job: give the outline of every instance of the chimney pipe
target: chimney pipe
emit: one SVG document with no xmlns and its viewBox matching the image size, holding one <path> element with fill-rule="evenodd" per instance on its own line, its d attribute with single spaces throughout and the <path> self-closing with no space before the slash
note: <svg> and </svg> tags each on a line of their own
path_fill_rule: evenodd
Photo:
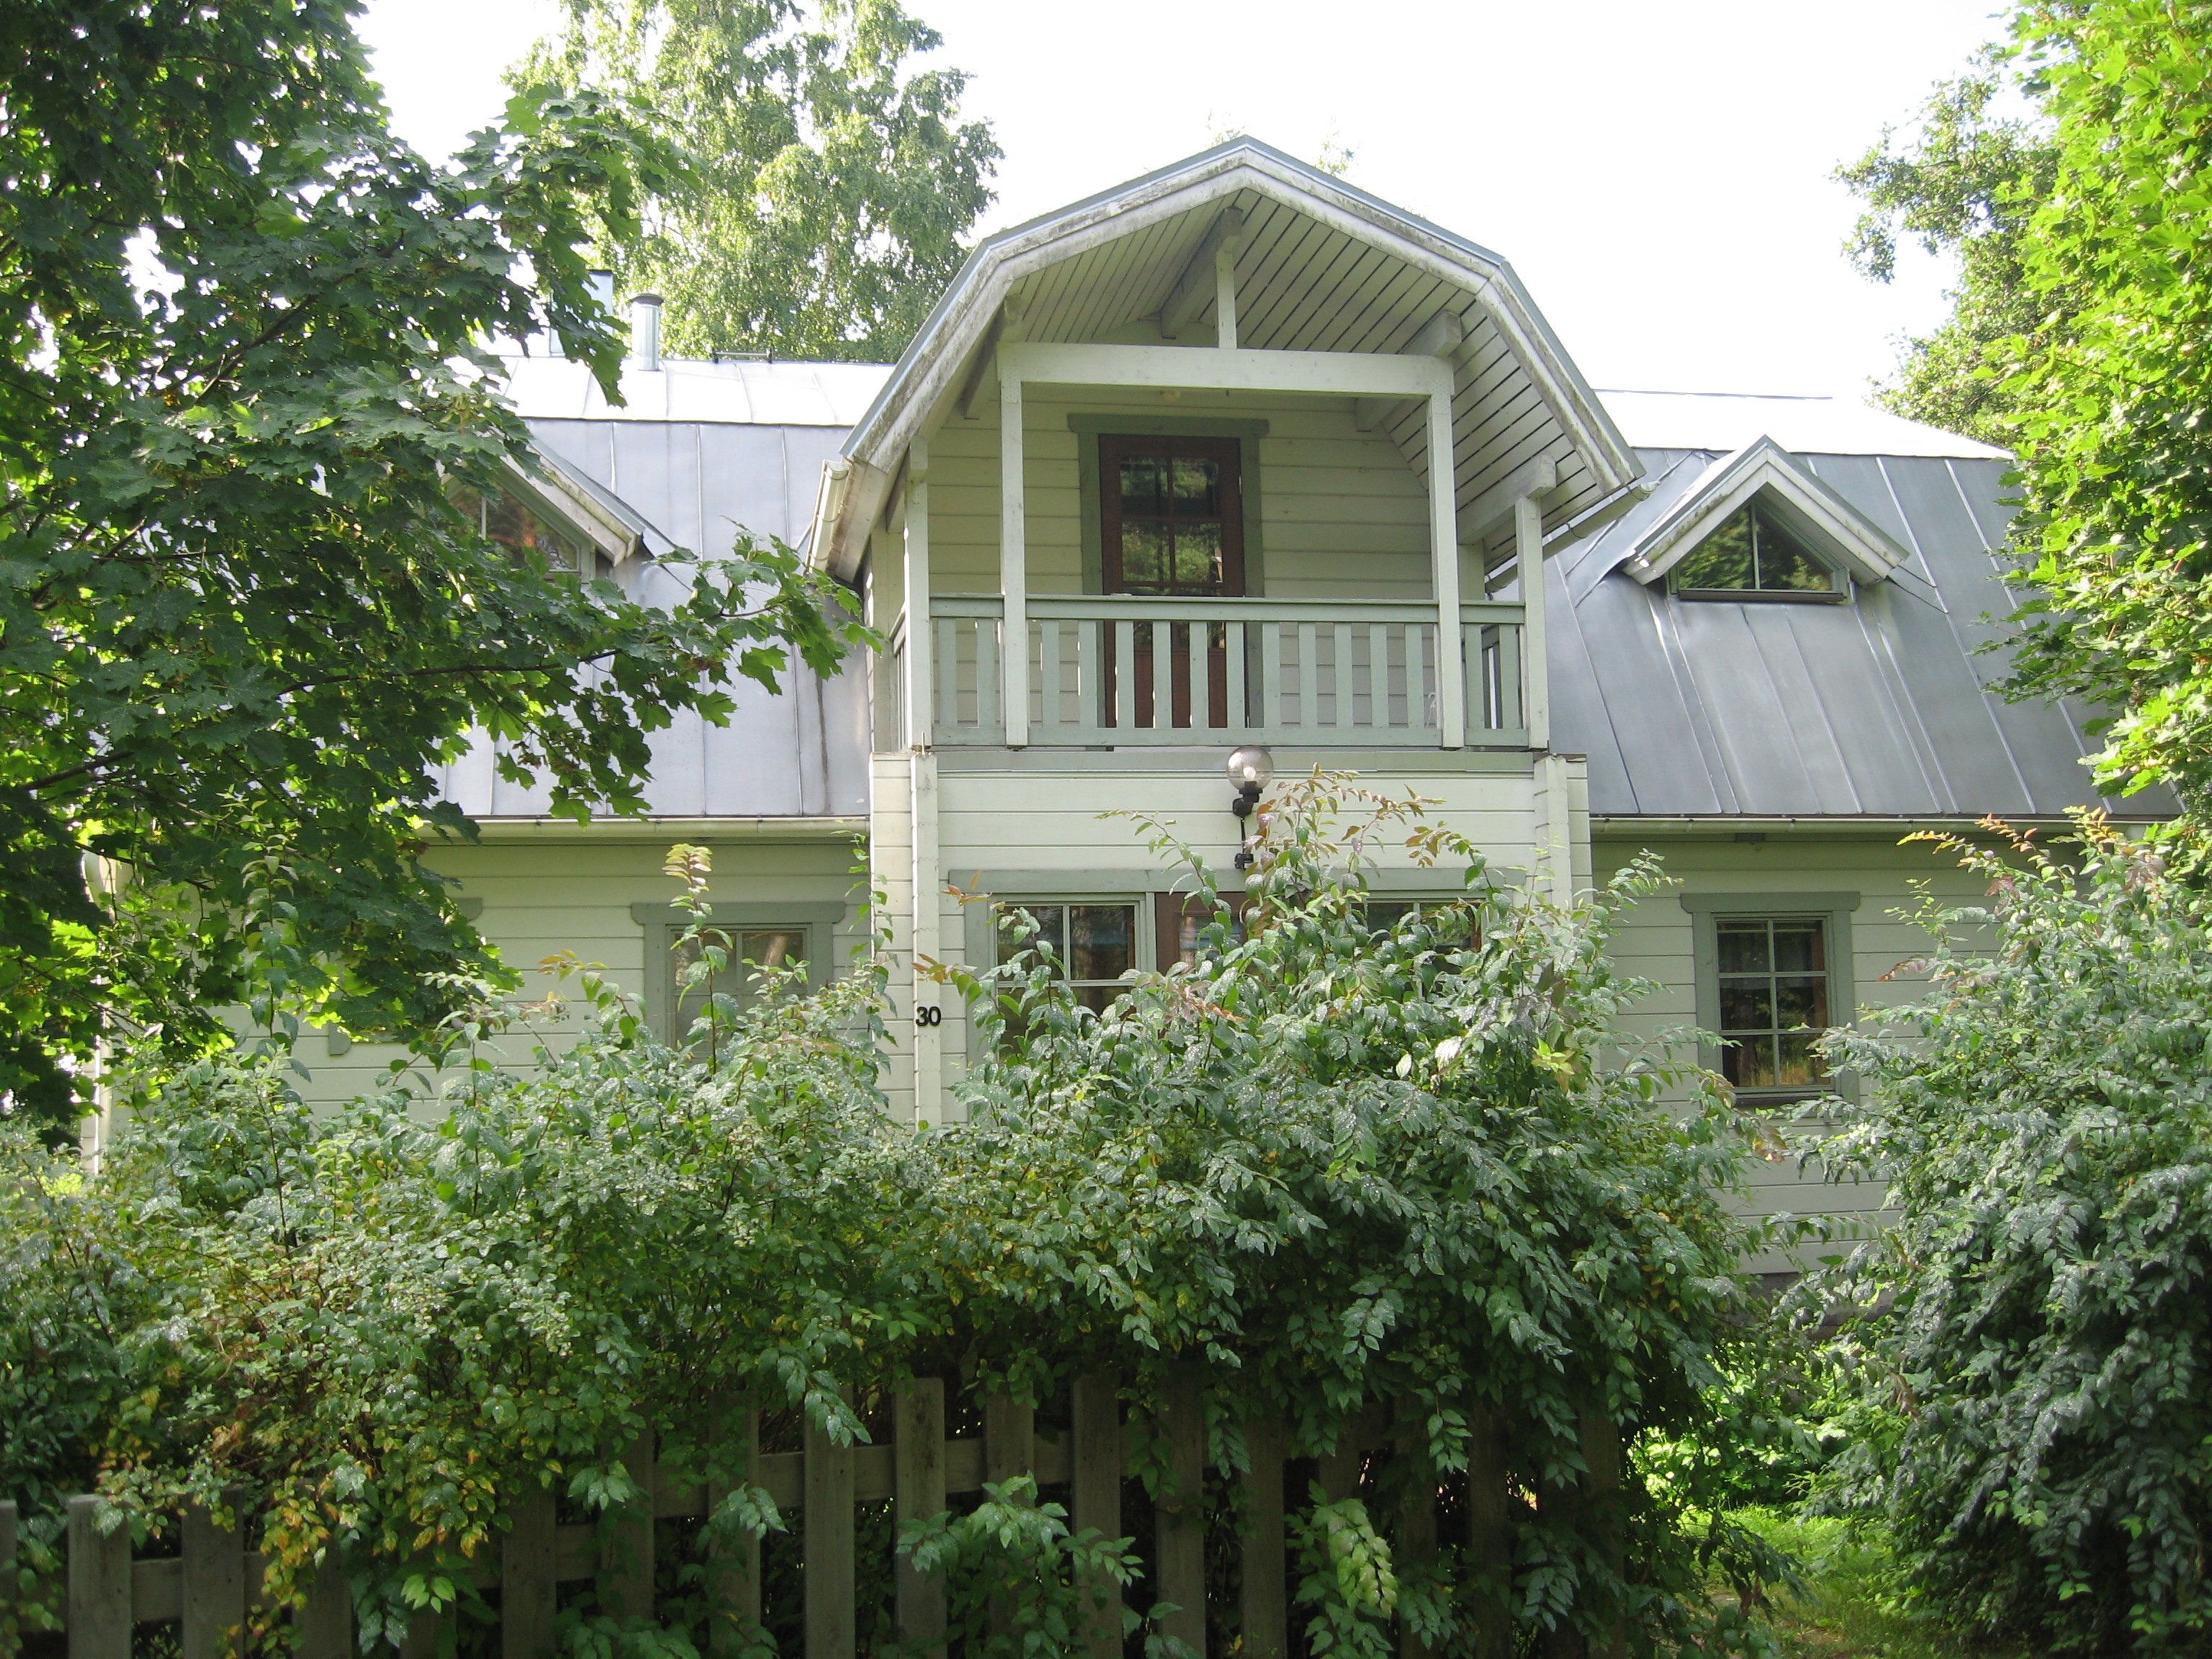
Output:
<svg viewBox="0 0 2212 1659">
<path fill-rule="evenodd" d="M 630 303 L 631 324 L 631 357 L 635 365 L 646 371 L 657 371 L 660 367 L 660 344 L 659 338 L 661 296 L 647 292 L 634 296 Z"/>
</svg>

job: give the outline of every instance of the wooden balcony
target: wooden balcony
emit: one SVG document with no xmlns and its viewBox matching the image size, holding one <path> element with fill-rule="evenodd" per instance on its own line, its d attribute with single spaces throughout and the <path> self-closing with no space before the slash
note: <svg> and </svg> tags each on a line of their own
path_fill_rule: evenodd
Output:
<svg viewBox="0 0 2212 1659">
<path fill-rule="evenodd" d="M 1304 747 L 1397 749 L 1454 747 L 1439 724 L 1438 610 L 1433 604 L 1268 599 L 1182 599 L 1029 595 L 1026 606 L 1027 744 L 1061 747 L 1231 745 L 1245 742 Z M 1006 744 L 1005 599 L 992 595 L 938 595 L 931 600 L 929 646 L 933 695 L 927 740 L 936 747 L 1000 746 Z M 1523 614 L 1518 604 L 1462 604 L 1457 649 L 1467 694 L 1466 747 L 1527 748 Z M 903 657 L 903 630 L 893 647 Z"/>
</svg>

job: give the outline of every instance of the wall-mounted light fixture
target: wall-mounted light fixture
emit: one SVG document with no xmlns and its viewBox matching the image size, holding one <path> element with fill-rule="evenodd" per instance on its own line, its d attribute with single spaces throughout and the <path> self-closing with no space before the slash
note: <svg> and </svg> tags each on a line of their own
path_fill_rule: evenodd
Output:
<svg viewBox="0 0 2212 1659">
<path fill-rule="evenodd" d="M 1228 757 L 1227 774 L 1236 791 L 1231 809 L 1240 823 L 1240 845 L 1233 863 L 1238 871 L 1249 869 L 1255 861 L 1254 843 L 1256 838 L 1250 823 L 1261 792 L 1274 775 L 1271 752 L 1264 747 L 1246 744 L 1233 750 Z"/>
</svg>

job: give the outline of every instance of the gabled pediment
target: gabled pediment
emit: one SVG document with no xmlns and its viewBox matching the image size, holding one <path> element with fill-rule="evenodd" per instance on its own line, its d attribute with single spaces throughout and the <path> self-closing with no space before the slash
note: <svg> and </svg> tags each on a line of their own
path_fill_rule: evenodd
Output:
<svg viewBox="0 0 2212 1659">
<path fill-rule="evenodd" d="M 1435 355 L 1452 366 L 1455 488 L 1462 513 L 1478 509 L 1501 483 L 1534 464 L 1550 463 L 1558 478 L 1545 510 L 1554 528 L 1614 497 L 1641 477 L 1641 465 L 1505 261 L 1492 252 L 1254 140 L 1241 138 L 985 240 L 962 268 L 848 440 L 852 477 L 833 501 L 814 556 L 842 572 L 913 439 L 974 410 L 990 384 L 1000 344 L 1170 344 L 1201 349 L 1218 339 L 1213 262 L 1225 250 L 1234 269 L 1237 343 L 1248 351 Z M 1418 400 L 1361 399 L 1361 424 L 1386 432 L 1418 471 L 1425 467 L 1425 412 Z"/>
<path fill-rule="evenodd" d="M 1908 559 L 1906 551 L 1771 437 L 1763 437 L 1712 464 L 1667 511 L 1634 540 L 1619 568 L 1645 585 L 1659 581 L 1746 507 L 1754 502 L 1782 520 L 1816 556 L 1832 562 L 1856 583 L 1881 581 Z"/>
</svg>

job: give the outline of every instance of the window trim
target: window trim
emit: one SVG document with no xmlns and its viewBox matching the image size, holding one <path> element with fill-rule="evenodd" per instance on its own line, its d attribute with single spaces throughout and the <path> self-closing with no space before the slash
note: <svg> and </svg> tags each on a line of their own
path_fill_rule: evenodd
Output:
<svg viewBox="0 0 2212 1659">
<path fill-rule="evenodd" d="M 1832 1024 L 1850 1024 L 1857 1009 L 1851 919 L 1864 896 L 1856 891 L 1796 892 L 1711 892 L 1679 895 L 1679 903 L 1690 916 L 1693 931 L 1693 982 L 1697 1025 L 1703 1033 L 1717 1033 L 1720 1024 L 1720 994 L 1717 921 L 1723 920 L 1817 916 L 1826 926 L 1829 1014 Z M 1856 1080 L 1849 1072 L 1838 1071 L 1823 1085 L 1744 1090 L 1739 1097 L 1748 1103 L 1783 1104 L 1831 1094 L 1856 1101 Z M 1719 1073 L 1721 1052 L 1717 1041 L 1699 1040 L 1699 1065 Z"/>
<path fill-rule="evenodd" d="M 1784 514 L 1778 513 L 1763 492 L 1756 492 L 1732 513 L 1719 520 L 1683 554 L 1668 576 L 1668 592 L 1676 597 L 1695 602 L 1784 603 L 1827 605 L 1848 603 L 1853 598 L 1853 585 L 1849 573 L 1811 544 L 1816 538 L 1799 532 Z M 1719 588 L 1688 586 L 1679 581 L 1679 572 L 1710 539 L 1740 514 L 1749 516 L 1753 543 L 1753 568 L 1757 572 L 1759 523 L 1762 515 L 1805 544 L 1804 553 L 1828 574 L 1830 586 L 1824 590 L 1795 589 L 1775 587 Z"/>
<path fill-rule="evenodd" d="M 1097 596 L 1104 592 L 1101 438 L 1181 438 L 1239 441 L 1239 478 L 1243 508 L 1241 527 L 1244 595 L 1254 599 L 1265 596 L 1265 564 L 1261 528 L 1261 441 L 1268 435 L 1269 423 L 1267 420 L 1073 413 L 1067 416 L 1068 429 L 1077 435 L 1083 593 Z"/>
<path fill-rule="evenodd" d="M 838 902 L 716 902 L 712 905 L 712 923 L 735 931 L 787 931 L 804 933 L 806 943 L 806 981 L 810 990 L 821 990 L 830 981 L 835 930 L 846 916 L 847 906 Z M 666 1042 L 675 1038 L 664 1030 L 676 1006 L 676 970 L 673 957 L 674 936 L 690 924 L 690 918 L 668 903 L 639 902 L 630 906 L 633 918 L 644 932 L 644 1006 L 647 1024 Z"/>
</svg>

